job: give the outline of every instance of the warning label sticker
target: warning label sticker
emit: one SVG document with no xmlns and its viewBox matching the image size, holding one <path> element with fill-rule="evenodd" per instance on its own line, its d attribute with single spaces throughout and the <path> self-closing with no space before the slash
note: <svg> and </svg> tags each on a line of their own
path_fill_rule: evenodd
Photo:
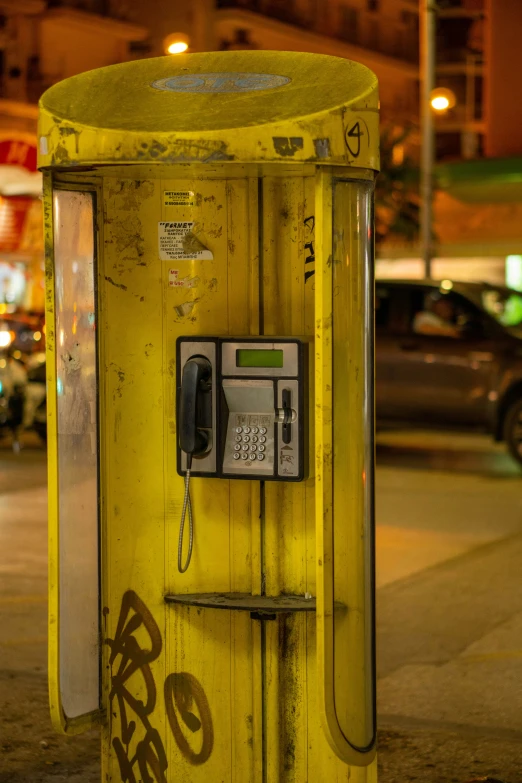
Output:
<svg viewBox="0 0 522 783">
<path fill-rule="evenodd" d="M 190 191 L 164 191 L 164 206 L 194 206 L 194 192 Z"/>
<path fill-rule="evenodd" d="M 194 226 L 194 222 L 159 222 L 158 227 L 159 255 L 161 260 L 213 260 L 213 254 L 196 236 L 193 232 Z"/>
</svg>

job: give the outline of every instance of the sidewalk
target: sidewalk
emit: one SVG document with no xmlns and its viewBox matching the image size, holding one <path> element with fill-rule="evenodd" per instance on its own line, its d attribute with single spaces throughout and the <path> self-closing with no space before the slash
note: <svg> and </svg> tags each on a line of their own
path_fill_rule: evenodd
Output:
<svg viewBox="0 0 522 783">
<path fill-rule="evenodd" d="M 47 508 L 45 453 L 41 450 L 29 449 L 13 456 L 8 450 L 0 452 L 0 744 L 0 783 L 100 783 L 98 737 L 93 735 L 68 739 L 55 733 L 49 718 L 47 687 Z M 25 482 L 35 488 L 19 489 Z"/>
</svg>

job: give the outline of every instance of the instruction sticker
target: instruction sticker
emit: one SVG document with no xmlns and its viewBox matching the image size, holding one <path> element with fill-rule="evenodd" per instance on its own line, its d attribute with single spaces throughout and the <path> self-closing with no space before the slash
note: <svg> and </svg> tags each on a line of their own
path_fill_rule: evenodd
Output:
<svg viewBox="0 0 522 783">
<path fill-rule="evenodd" d="M 190 191 L 164 191 L 164 206 L 194 206 L 194 192 Z"/>
<path fill-rule="evenodd" d="M 197 237 L 193 232 L 195 222 L 159 222 L 158 227 L 159 254 L 160 260 L 213 260 L 213 254 Z"/>
</svg>

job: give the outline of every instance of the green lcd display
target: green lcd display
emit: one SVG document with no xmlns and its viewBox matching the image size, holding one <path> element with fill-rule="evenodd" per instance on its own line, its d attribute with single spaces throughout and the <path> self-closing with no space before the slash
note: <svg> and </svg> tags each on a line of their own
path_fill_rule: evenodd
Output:
<svg viewBox="0 0 522 783">
<path fill-rule="evenodd" d="M 259 349 L 236 349 L 236 366 L 242 368 L 283 368 L 283 350 Z"/>
</svg>

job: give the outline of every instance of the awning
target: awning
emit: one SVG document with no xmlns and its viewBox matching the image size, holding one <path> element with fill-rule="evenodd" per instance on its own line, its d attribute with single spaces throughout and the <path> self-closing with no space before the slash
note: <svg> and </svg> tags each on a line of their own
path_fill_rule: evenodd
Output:
<svg viewBox="0 0 522 783">
<path fill-rule="evenodd" d="M 435 167 L 436 185 L 458 200 L 471 203 L 495 203 L 522 202 L 522 157 L 514 158 L 493 158 L 443 164 L 439 164 Z"/>
<path fill-rule="evenodd" d="M 34 137 L 25 135 L 7 136 L 0 135 L 0 195 L 7 196 L 31 196 L 36 197 L 40 195 L 42 188 L 42 176 L 37 170 L 37 154 L 36 141 Z"/>
</svg>

